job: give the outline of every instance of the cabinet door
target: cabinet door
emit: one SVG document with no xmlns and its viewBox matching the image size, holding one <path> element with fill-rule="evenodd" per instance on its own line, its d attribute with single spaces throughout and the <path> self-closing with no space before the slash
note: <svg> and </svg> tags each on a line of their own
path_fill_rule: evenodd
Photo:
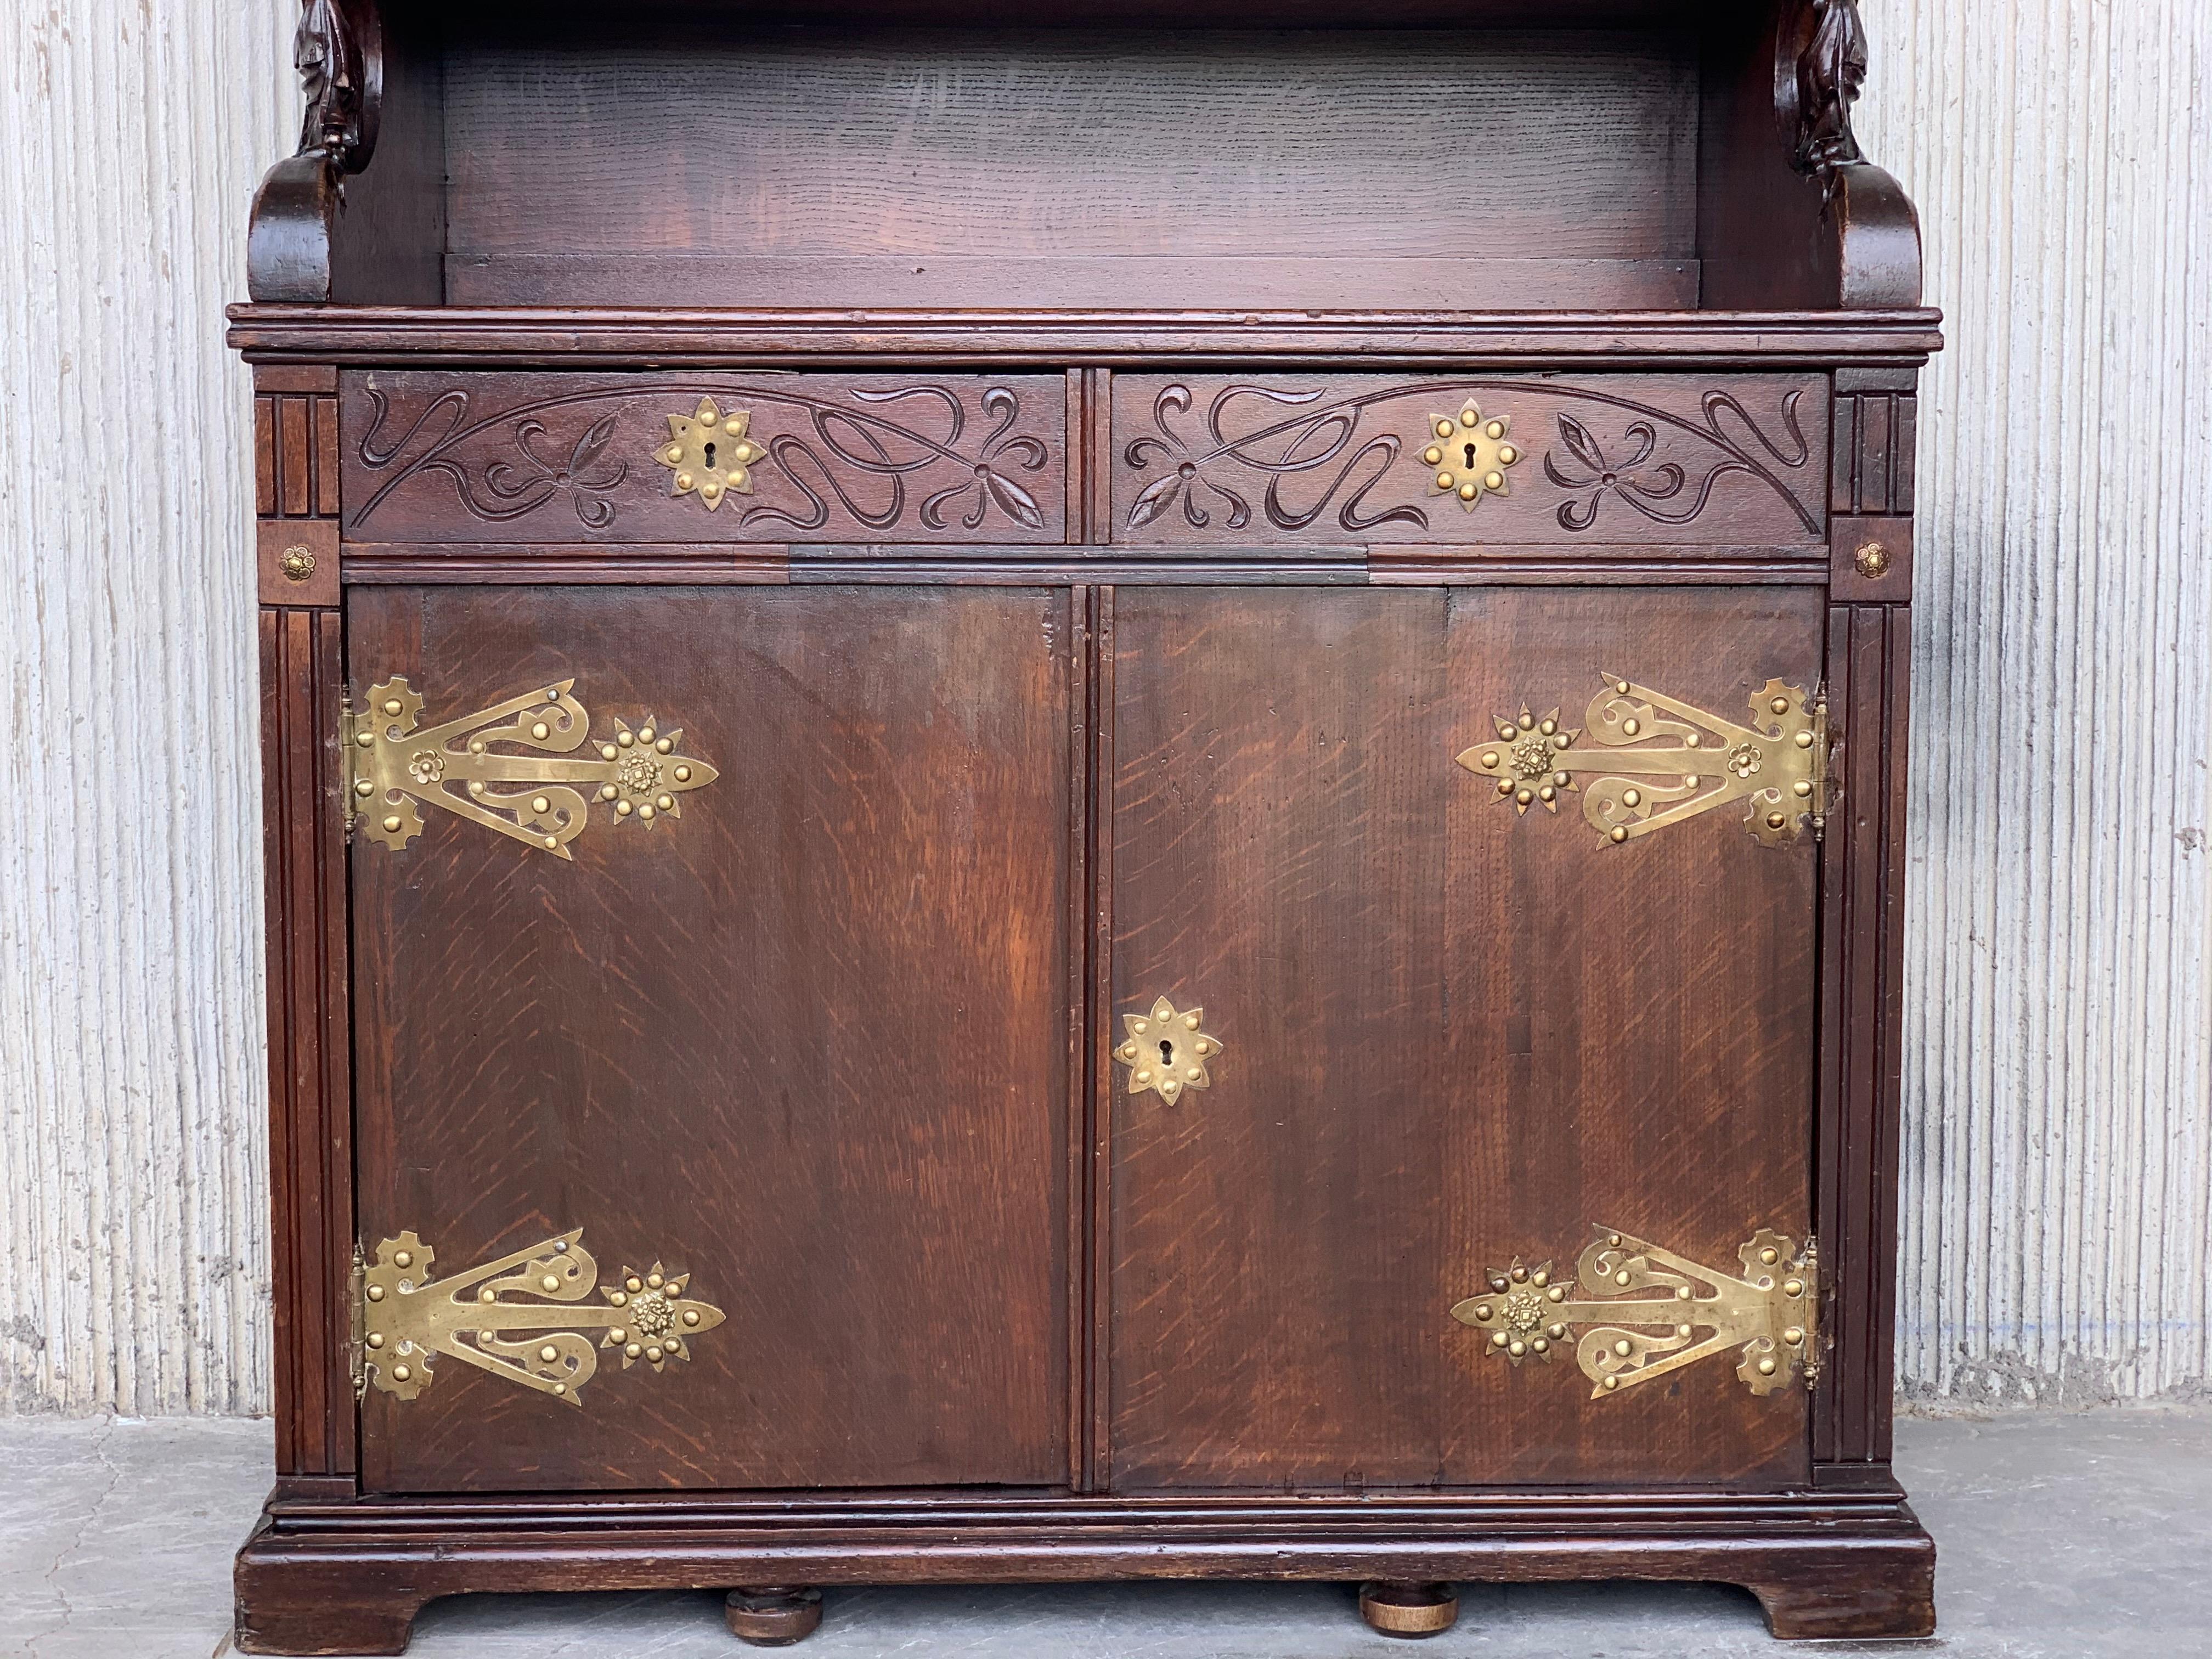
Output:
<svg viewBox="0 0 2212 1659">
<path fill-rule="evenodd" d="M 440 723 L 522 697 L 526 706 L 492 723 L 489 752 L 550 783 L 544 811 L 558 819 L 561 764 L 647 764 L 578 787 L 588 827 L 553 851 L 429 802 L 362 800 L 365 814 L 420 811 L 421 832 L 394 851 L 366 823 L 352 849 L 361 1236 L 369 1245 L 414 1233 L 444 1282 L 519 1252 L 521 1259 L 441 1312 L 465 1347 L 471 1297 L 489 1296 L 507 1330 L 484 1368 L 435 1352 L 430 1385 L 408 1399 L 386 1387 L 401 1358 L 387 1341 L 362 1406 L 364 1483 L 380 1492 L 1066 1482 L 1066 1477 L 1069 723 L 1066 595 L 1012 589 L 436 588 L 354 589 L 347 651 L 356 698 L 400 675 L 426 705 L 397 752 L 457 800 L 477 727 L 422 741 Z M 622 1324 L 609 1297 L 659 1267 L 703 1318 L 653 1365 L 646 1318 Z M 560 755 L 562 712 L 528 702 L 572 682 L 589 738 Z M 580 1336 L 596 1373 L 574 1389 L 575 1354 Z M 595 1261 L 584 1290 L 568 1275 L 580 1252 Z"/>
<path fill-rule="evenodd" d="M 1123 1065 L 1111 1095 L 1110 1423 L 1113 1478 L 1121 1489 L 1273 1487 L 1309 1491 L 1529 1482 L 1784 1484 L 1808 1473 L 1803 1382 L 1753 1394 L 1733 1349 L 1607 1390 L 1579 1368 L 1574 1337 L 1514 1363 L 1450 1311 L 1519 1258 L 1576 1297 L 1576 1261 L 1600 1224 L 1735 1275 L 1758 1230 L 1807 1238 L 1815 1036 L 1815 849 L 1810 836 L 1774 847 L 1753 839 L 1741 802 L 1615 842 L 1583 819 L 1580 787 L 1528 811 L 1454 757 L 1498 742 L 1496 717 L 1560 711 L 1563 729 L 1580 728 L 1604 670 L 1742 726 L 1769 677 L 1811 688 L 1821 658 L 1818 590 L 1698 586 L 1666 589 L 1121 590 L 1115 598 L 1113 981 L 1116 1015 L 1196 1005 L 1218 1048 L 1204 1088 L 1129 1094 Z"/>
</svg>

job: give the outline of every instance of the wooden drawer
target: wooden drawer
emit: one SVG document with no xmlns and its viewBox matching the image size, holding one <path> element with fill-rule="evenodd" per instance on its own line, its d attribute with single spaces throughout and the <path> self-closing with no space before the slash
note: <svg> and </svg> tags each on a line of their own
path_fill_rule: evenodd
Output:
<svg viewBox="0 0 2212 1659">
<path fill-rule="evenodd" d="M 365 543 L 620 544 L 969 541 L 1056 544 L 1065 537 L 1066 380 L 1060 375 L 599 374 L 362 371 L 340 376 L 344 535 Z M 696 418 L 711 404 L 713 429 Z"/>
<path fill-rule="evenodd" d="M 1628 544 L 1770 549 L 1823 544 L 1828 479 L 1828 402 L 1826 377 L 1809 374 L 1559 376 L 1525 374 L 1117 376 L 1113 382 L 1113 540 L 1165 547 L 1267 544 L 1546 547 L 1565 551 Z"/>
</svg>

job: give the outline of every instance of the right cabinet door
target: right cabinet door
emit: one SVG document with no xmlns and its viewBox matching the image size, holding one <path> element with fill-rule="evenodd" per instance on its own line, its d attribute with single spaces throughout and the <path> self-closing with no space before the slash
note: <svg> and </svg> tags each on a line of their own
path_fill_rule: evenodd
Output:
<svg viewBox="0 0 2212 1659">
<path fill-rule="evenodd" d="M 1816 1347 L 1817 1279 L 1807 1260 L 1816 1032 L 1816 847 L 1802 791 L 1824 629 L 1817 587 L 1121 588 L 1115 598 L 1109 1427 L 1116 1489 L 1341 1490 L 1526 1483 L 1792 1485 L 1808 1476 L 1806 1359 Z"/>
</svg>

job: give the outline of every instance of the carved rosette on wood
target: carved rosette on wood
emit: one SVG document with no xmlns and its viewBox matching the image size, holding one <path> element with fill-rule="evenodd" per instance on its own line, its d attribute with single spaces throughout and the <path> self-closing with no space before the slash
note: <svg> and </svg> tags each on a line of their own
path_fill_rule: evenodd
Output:
<svg viewBox="0 0 2212 1659">
<path fill-rule="evenodd" d="M 1496 738 L 1459 752 L 1457 764 L 1492 783 L 1497 799 L 1524 814 L 1537 803 L 1555 814 L 1561 794 L 1580 793 L 1586 823 L 1619 845 L 1737 800 L 1747 803 L 1745 823 L 1754 838 L 1767 847 L 1795 842 L 1808 826 L 1817 838 L 1829 804 L 1827 754 L 1830 739 L 1825 696 L 1770 679 L 1749 697 L 1753 725 L 1741 726 L 1656 691 L 1606 673 L 1606 686 L 1587 707 L 1583 730 L 1565 727 L 1556 708 L 1538 720 L 1525 705 L 1517 716 L 1496 716 Z M 1592 742 L 1577 745 L 1586 731 Z"/>
<path fill-rule="evenodd" d="M 1455 1304 L 1452 1316 L 1487 1336 L 1484 1351 L 1516 1364 L 1549 1360 L 1571 1341 L 1595 1399 L 1672 1372 L 1732 1347 L 1741 1350 L 1736 1374 L 1753 1395 L 1769 1395 L 1801 1379 L 1809 1389 L 1820 1375 L 1818 1249 L 1763 1228 L 1741 1248 L 1741 1276 L 1705 1267 L 1643 1239 L 1601 1226 L 1577 1261 L 1575 1279 L 1586 1299 L 1577 1299 L 1567 1284 L 1554 1282 L 1549 1261 L 1532 1267 L 1516 1256 L 1509 1267 L 1487 1271 L 1486 1290 Z"/>
<path fill-rule="evenodd" d="M 583 1229 L 576 1229 L 448 1279 L 433 1279 L 434 1252 L 411 1231 L 380 1243 L 374 1261 L 361 1265 L 356 1302 L 359 1383 L 410 1401 L 433 1383 L 441 1354 L 575 1406 L 598 1367 L 597 1349 L 615 1351 L 624 1370 L 641 1362 L 659 1373 L 669 1362 L 690 1358 L 690 1340 L 724 1322 L 722 1311 L 685 1293 L 689 1276 L 668 1272 L 659 1261 L 644 1270 L 624 1269 L 616 1283 L 601 1288 L 596 1261 L 580 1244 Z M 605 1305 L 579 1305 L 598 1288 Z"/>
<path fill-rule="evenodd" d="M 591 717 L 572 695 L 573 678 L 432 727 L 416 727 L 424 702 L 401 677 L 372 686 L 366 708 L 347 720 L 348 802 L 367 837 L 397 851 L 422 831 L 422 805 L 434 806 L 569 860 L 568 846 L 588 825 L 591 804 L 605 805 L 615 820 L 647 826 L 681 816 L 681 796 L 715 781 L 716 769 L 680 750 L 681 729 L 662 729 L 648 716 L 635 729 L 620 720 L 584 755 Z"/>
</svg>

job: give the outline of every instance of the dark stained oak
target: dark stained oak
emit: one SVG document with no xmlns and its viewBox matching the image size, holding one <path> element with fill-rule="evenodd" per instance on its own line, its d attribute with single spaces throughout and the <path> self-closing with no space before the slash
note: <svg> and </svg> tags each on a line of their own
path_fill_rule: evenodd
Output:
<svg viewBox="0 0 2212 1659">
<path fill-rule="evenodd" d="M 276 1488 L 234 1570 L 241 1652 L 397 1654 L 431 1598 L 566 1589 L 714 1590 L 737 1638 L 803 1638 L 825 1586 L 1232 1577 L 1363 1583 L 1377 1626 L 1435 1627 L 1455 1583 L 1628 1577 L 1741 1585 L 1781 1638 L 1895 1638 L 1932 1631 L 1934 1551 L 1889 1468 L 1917 371 L 1940 345 L 1911 205 L 1851 131 L 1869 50 L 1856 0 L 1285 0 L 1264 10 L 1230 0 L 886 0 L 860 15 L 819 0 L 560 0 L 520 19 L 426 0 L 312 0 L 297 46 L 307 114 L 255 202 L 228 340 L 255 368 L 255 527 L 268 877 Z M 1768 676 L 1827 690 L 1841 793 L 1821 841 L 1761 848 L 1727 808 L 1614 847 L 1565 806 L 1522 818 L 1454 758 L 1523 705 L 1579 726 L 1603 669 L 1735 720 Z M 434 808 L 404 851 L 348 831 L 341 720 L 398 673 L 439 722 L 571 677 L 599 735 L 652 718 L 721 774 L 651 828 L 599 816 L 564 860 Z M 1565 1274 L 1601 1222 L 1724 1270 L 1758 1228 L 1820 1240 L 1824 1370 L 1817 1388 L 1751 1395 L 1729 1352 L 1597 1400 L 1569 1349 L 1516 1370 L 1449 1311 L 1516 1255 Z M 605 1279 L 660 1262 L 727 1317 L 660 1376 L 606 1349 L 579 1407 L 443 1358 L 419 1399 L 355 1391 L 354 1253 L 412 1230 L 449 1274 L 580 1226 Z M 1200 1006 L 1226 1050 L 1175 1103 L 1126 1091 L 1120 1018 L 1163 995 Z M 763 453 L 719 511 L 672 491 L 667 422 L 710 395 Z M 1512 426 L 1510 488 L 1467 508 L 1434 487 L 1432 422 L 1472 399 Z"/>
<path fill-rule="evenodd" d="M 1567 1273 L 1595 1224 L 1622 1227 L 1723 1268 L 1758 1226 L 1805 1237 L 1816 967 L 1813 848 L 1761 848 L 1727 808 L 1616 849 L 1568 809 L 1516 817 L 1453 757 L 1494 738 L 1493 715 L 1558 708 L 1575 727 L 1604 667 L 1741 721 L 1747 693 L 1771 676 L 1808 685 L 1820 672 L 1823 611 L 1817 594 L 1779 590 L 1121 591 L 1115 605 L 1115 1012 L 1145 1010 L 1157 994 L 1204 1011 L 1224 1048 L 1209 1085 L 1167 1106 L 1153 1095 L 1114 1095 L 1112 1421 L 1117 1490 L 1272 1486 L 1298 1491 L 1609 1480 L 1765 1485 L 1807 1478 L 1804 1393 L 1754 1400 L 1721 1360 L 1597 1401 L 1568 1353 L 1515 1370 L 1448 1315 L 1517 1254 Z"/>
<path fill-rule="evenodd" d="M 439 811 L 403 853 L 360 841 L 352 850 L 362 1237 L 417 1230 L 450 1273 L 580 1225 L 605 1273 L 664 1261 L 729 1317 L 664 1376 L 605 1361 L 580 1410 L 448 1361 L 414 1402 L 372 1389 L 363 1404 L 364 1486 L 377 1491 L 1054 1483 L 1066 1479 L 1064 874 L 1070 635 L 1066 595 L 1052 592 L 442 588 L 365 590 L 349 602 L 349 658 L 360 684 L 403 673 L 429 701 L 426 719 L 461 714 L 572 674 L 597 736 L 654 715 L 721 776 L 684 799 L 680 820 L 616 824 L 604 806 L 565 863 Z"/>
</svg>

